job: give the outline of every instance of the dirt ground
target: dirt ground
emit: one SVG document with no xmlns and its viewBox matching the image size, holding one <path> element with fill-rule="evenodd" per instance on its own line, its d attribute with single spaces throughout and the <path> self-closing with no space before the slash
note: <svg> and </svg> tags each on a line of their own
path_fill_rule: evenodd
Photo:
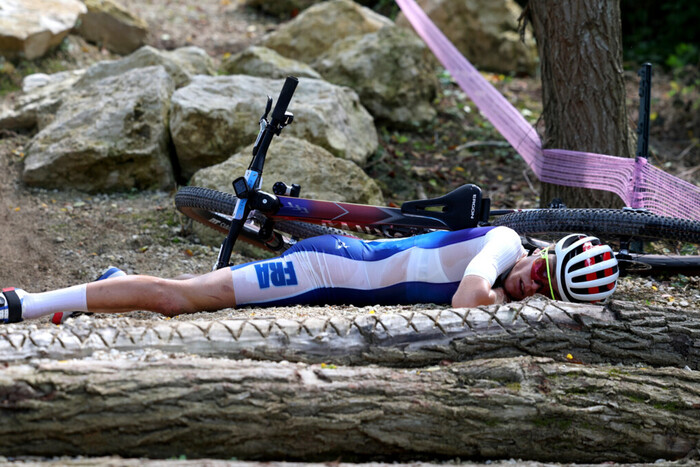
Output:
<svg viewBox="0 0 700 467">
<path fill-rule="evenodd" d="M 174 192 L 137 192 L 93 195 L 69 190 L 51 191 L 26 188 L 20 181 L 25 146 L 33 135 L 0 130 L 0 285 L 20 287 L 32 291 L 41 291 L 91 280 L 109 265 L 116 265 L 131 273 L 172 277 L 185 273 L 202 273 L 210 270 L 216 255 L 215 248 L 199 244 L 192 234 L 188 221 L 176 212 L 173 203 Z M 449 188 L 467 182 L 478 183 L 498 206 L 531 207 L 538 205 L 538 182 L 522 161 L 489 125 L 484 125 L 475 109 L 467 113 L 461 92 L 448 80 L 441 80 L 440 113 L 436 125 L 421 132 L 405 133 L 380 129 L 381 149 L 365 169 L 381 184 L 388 202 L 396 203 L 417 197 L 437 195 Z M 157 0 L 124 0 L 125 5 L 150 23 L 149 45 L 169 49 L 191 44 L 202 47 L 217 60 L 241 50 L 278 24 L 279 20 L 259 14 L 241 6 L 242 0 L 199 1 Z M 697 277 L 626 278 L 621 284 L 618 298 L 695 307 L 700 305 Z M 669 137 L 652 139 L 652 145 L 675 157 L 654 161 L 696 184 L 700 176 L 697 143 L 681 131 L 672 135 L 658 128 L 655 134 Z M 529 111 L 534 121 L 541 111 L 539 82 L 531 78 L 510 78 L 488 75 L 507 97 Z M 113 58 L 111 54 L 73 36 L 65 47 L 54 55 L 67 68 L 82 67 L 97 60 Z M 659 109 L 672 109 L 674 100 L 664 93 L 672 85 L 663 79 L 654 87 Z M 636 120 L 636 80 L 632 72 L 630 79 L 630 121 Z M 480 140 L 486 144 L 465 149 L 465 144 Z M 237 254 L 233 259 L 239 263 L 252 258 Z"/>
</svg>

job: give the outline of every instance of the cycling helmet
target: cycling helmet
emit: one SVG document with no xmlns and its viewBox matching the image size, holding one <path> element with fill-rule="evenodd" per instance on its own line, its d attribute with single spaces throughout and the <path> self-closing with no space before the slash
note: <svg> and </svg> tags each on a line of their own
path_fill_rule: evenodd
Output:
<svg viewBox="0 0 700 467">
<path fill-rule="evenodd" d="M 605 299 L 615 291 L 617 279 L 619 275 L 618 263 L 611 248 L 607 245 L 603 245 L 598 238 L 581 234 L 571 234 L 558 241 L 555 247 L 557 288 L 562 300 L 572 302 L 593 302 Z"/>
</svg>

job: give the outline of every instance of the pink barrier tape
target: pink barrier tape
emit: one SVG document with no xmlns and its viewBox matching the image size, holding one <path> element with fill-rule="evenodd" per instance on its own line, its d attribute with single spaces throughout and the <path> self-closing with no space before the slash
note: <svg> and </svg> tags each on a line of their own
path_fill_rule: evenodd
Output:
<svg viewBox="0 0 700 467">
<path fill-rule="evenodd" d="M 413 0 L 396 0 L 407 19 L 464 92 L 468 95 L 483 114 L 523 158 L 540 180 L 547 183 L 613 192 L 621 198 L 628 206 L 647 209 L 655 214 L 691 219 L 700 219 L 700 188 L 655 168 L 644 159 L 638 160 L 583 152 L 554 149 L 542 149 L 542 143 L 535 129 L 505 97 L 482 76 L 478 71 L 456 48 Z"/>
<path fill-rule="evenodd" d="M 568 186 L 603 190 L 612 192 L 619 196 L 628 206 L 639 207 L 632 204 L 633 196 L 629 188 L 635 177 L 635 159 L 621 158 L 607 155 L 555 149 L 556 150 L 544 149 L 541 158 L 535 160 L 533 170 L 543 182 Z"/>
<path fill-rule="evenodd" d="M 635 191 L 643 207 L 655 213 L 694 220 L 700 220 L 700 188 L 690 183 L 673 176 L 650 164 L 644 160 L 641 166 L 642 181 Z"/>
</svg>

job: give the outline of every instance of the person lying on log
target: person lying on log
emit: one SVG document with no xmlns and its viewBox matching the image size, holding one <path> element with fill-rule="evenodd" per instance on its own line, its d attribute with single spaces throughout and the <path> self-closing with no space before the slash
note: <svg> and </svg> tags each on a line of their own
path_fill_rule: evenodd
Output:
<svg viewBox="0 0 700 467">
<path fill-rule="evenodd" d="M 435 303 L 450 304 L 454 307 L 471 307 L 519 300 L 540 293 L 555 299 L 578 302 L 603 300 L 614 292 L 618 275 L 618 265 L 611 248 L 594 237 L 578 234 L 566 236 L 554 245 L 528 254 L 516 232 L 506 227 L 480 227 L 451 232 L 438 231 L 403 239 L 368 241 L 341 235 L 328 235 L 302 240 L 278 257 L 220 269 L 200 276 L 190 276 L 176 280 L 139 275 L 127 275 L 117 268 L 111 267 L 95 282 L 42 293 L 29 293 L 20 289 L 6 288 L 0 295 L 0 323 L 12 323 L 53 314 L 53 322 L 59 323 L 73 312 L 116 313 L 144 310 L 160 313 L 167 316 L 245 306 L 264 306 L 344 304 L 354 305 Z"/>
</svg>

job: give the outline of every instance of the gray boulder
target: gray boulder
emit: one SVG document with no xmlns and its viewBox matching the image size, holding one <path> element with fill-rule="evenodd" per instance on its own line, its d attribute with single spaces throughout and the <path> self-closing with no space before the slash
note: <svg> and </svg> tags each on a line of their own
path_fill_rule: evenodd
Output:
<svg viewBox="0 0 700 467">
<path fill-rule="evenodd" d="M 29 75 L 23 82 L 23 94 L 4 100 L 0 109 L 0 128 L 17 129 L 37 127 L 41 129 L 51 122 L 62 102 L 66 91 L 75 87 L 89 87 L 106 77 L 117 76 L 133 69 L 162 65 L 171 76 L 178 87 L 186 85 L 195 74 L 215 74 L 214 60 L 198 47 L 185 47 L 170 51 L 161 51 L 146 45 L 132 54 L 119 60 L 98 62 L 87 69 L 56 73 L 51 75 L 41 74 Z"/>
<path fill-rule="evenodd" d="M 311 63 L 318 57 L 325 52 L 336 42 L 347 37 L 375 32 L 384 26 L 394 24 L 391 20 L 370 10 L 350 0 L 332 0 L 312 6 L 262 39 L 260 45 L 270 48 L 287 57 L 307 63 Z"/>
<path fill-rule="evenodd" d="M 432 54 L 424 43 L 412 33 L 392 25 L 383 28 L 376 32 L 357 36 L 352 36 L 337 42 L 313 63 L 314 68 L 318 70 L 325 79 L 335 84 L 350 86 L 358 93 L 363 104 L 375 118 L 400 127 L 420 126 L 434 119 L 436 112 L 432 104 L 437 92 L 437 83 L 435 71 L 436 62 L 432 58 Z"/>
<path fill-rule="evenodd" d="M 186 47 L 177 49 L 173 51 L 162 51 L 149 46 L 144 46 L 133 53 L 118 60 L 99 62 L 87 68 L 84 75 L 77 84 L 77 86 L 87 86 L 106 77 L 117 76 L 133 69 L 156 66 L 162 66 L 172 78 L 177 88 L 187 85 L 193 76 L 202 74 L 211 75 L 215 73 L 214 61 L 209 57 L 205 51 L 196 47 Z"/>
<path fill-rule="evenodd" d="M 420 126 L 432 120 L 437 113 L 431 104 L 438 89 L 434 71 L 436 62 L 423 42 L 414 35 L 396 27 L 392 21 L 350 0 L 333 0 L 314 5 L 263 39 L 262 44 L 284 55 L 309 64 L 327 80 L 333 83 L 350 87 L 358 93 L 364 106 L 377 118 L 393 126 L 407 127 Z"/>
<path fill-rule="evenodd" d="M 526 42 L 522 44 L 518 31 L 518 18 L 522 11 L 514 0 L 416 0 L 437 26 L 477 68 L 501 73 L 522 72 L 534 74 L 538 63 L 535 43 L 530 33 L 526 33 Z M 412 28 L 402 13 L 397 18 L 396 24 L 403 27 Z"/>
<path fill-rule="evenodd" d="M 259 130 L 258 122 L 265 108 L 266 95 L 277 97 L 285 81 L 240 75 L 214 77 L 198 76 L 193 79 L 191 84 L 176 91 L 173 95 L 170 128 L 183 176 L 189 177 L 199 169 L 224 161 L 232 154 L 253 142 Z M 372 117 L 361 104 L 356 93 L 349 88 L 337 86 L 321 80 L 301 78 L 289 108 L 295 117 L 294 123 L 284 130 L 285 135 L 299 137 L 324 148 L 336 156 L 363 164 L 378 146 L 378 138 Z"/>
<path fill-rule="evenodd" d="M 271 193 L 273 184 L 280 181 L 290 184 L 297 183 L 302 187 L 301 196 L 312 199 L 383 205 L 383 197 L 377 184 L 354 163 L 334 156 L 326 150 L 307 141 L 289 136 L 281 136 L 274 141 L 267 154 L 262 189 Z M 206 187 L 231 193 L 231 182 L 235 178 L 243 175 L 251 160 L 253 146 L 250 145 L 221 163 L 197 171 L 190 181 L 190 185 Z"/>
<path fill-rule="evenodd" d="M 61 72 L 53 74 L 37 74 L 29 75 L 23 80 L 22 93 L 10 100 L 6 100 L 0 113 L 0 127 L 8 129 L 30 129 L 36 127 L 40 130 L 51 122 L 63 99 L 64 93 L 70 90 L 83 74 L 83 70 Z"/>
<path fill-rule="evenodd" d="M 128 54 L 144 45 L 148 30 L 148 25 L 145 21 L 112 0 L 83 0 L 87 8 L 87 12 L 81 15 L 79 24 L 76 29 L 77 33 L 87 40 L 98 44 L 118 54 Z"/>
<path fill-rule="evenodd" d="M 80 0 L 3 0 L 0 4 L 0 55 L 10 59 L 23 58 L 29 60 L 43 56 L 47 52 L 60 44 L 77 22 L 79 15 L 88 10 Z"/>
<path fill-rule="evenodd" d="M 132 69 L 119 76 L 109 77 L 67 93 L 53 121 L 35 136 L 27 147 L 23 180 L 28 185 L 49 188 L 74 188 L 88 192 L 171 187 L 174 179 L 168 148 L 168 119 L 169 101 L 174 89 L 172 80 L 163 67 Z"/>
<path fill-rule="evenodd" d="M 289 75 L 308 78 L 321 79 L 321 75 L 308 65 L 302 62 L 284 57 L 273 50 L 265 47 L 253 46 L 224 60 L 221 65 L 219 71 L 220 74 L 230 75 L 241 74 L 277 79 L 284 78 Z"/>
</svg>

